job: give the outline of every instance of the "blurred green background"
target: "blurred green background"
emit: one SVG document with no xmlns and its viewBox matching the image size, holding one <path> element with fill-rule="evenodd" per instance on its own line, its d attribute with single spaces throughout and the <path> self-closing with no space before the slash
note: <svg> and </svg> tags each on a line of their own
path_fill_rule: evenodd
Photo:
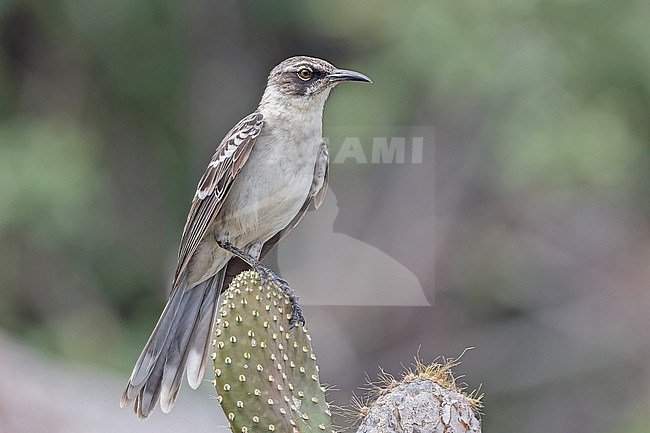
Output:
<svg viewBox="0 0 650 433">
<path fill-rule="evenodd" d="M 403 130 L 411 126 L 434 126 L 435 142 L 425 143 L 423 164 L 333 165 L 331 184 L 340 208 L 333 228 L 386 252 L 417 276 L 432 307 L 306 307 L 306 312 L 324 380 L 338 386 L 332 397 L 340 405 L 381 366 L 395 373 L 419 350 L 425 362 L 438 355 L 455 356 L 471 345 L 460 369 L 471 388 L 483 383 L 485 432 L 646 432 L 650 423 L 650 181 L 650 4 L 645 0 L 493 0 L 489 2 L 427 1 L 233 1 L 211 2 L 61 0 L 0 2 L 0 432 L 147 431 L 213 431 L 224 422 L 207 388 L 195 393 L 185 386 L 175 410 L 140 424 L 129 411 L 116 409 L 122 387 L 165 302 L 178 241 L 195 185 L 220 138 L 258 103 L 269 69 L 288 56 L 307 53 L 368 74 L 376 84 L 335 90 L 325 111 L 325 131 Z M 297 229 L 299 241 L 319 248 L 309 233 Z"/>
</svg>

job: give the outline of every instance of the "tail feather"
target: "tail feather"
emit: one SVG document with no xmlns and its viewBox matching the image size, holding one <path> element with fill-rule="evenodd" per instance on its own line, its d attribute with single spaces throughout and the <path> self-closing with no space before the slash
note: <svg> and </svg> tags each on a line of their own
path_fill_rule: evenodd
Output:
<svg viewBox="0 0 650 433">
<path fill-rule="evenodd" d="M 154 330 L 136 364 L 121 400 L 122 408 L 135 399 L 134 411 L 141 418 L 147 418 L 160 399 L 163 412 L 169 412 L 174 405 L 181 383 L 181 379 L 187 365 L 193 371 L 191 385 L 199 385 L 202 378 L 208 347 L 203 341 L 210 338 L 224 271 L 222 271 L 206 281 L 194 287 L 187 289 L 187 282 L 184 278 L 173 292 Z M 202 360 L 199 361 L 198 346 L 200 341 Z M 190 357 L 191 365 L 187 363 L 189 353 L 194 354 Z"/>
<path fill-rule="evenodd" d="M 158 363 L 154 368 L 150 377 L 150 379 L 145 382 L 144 385 L 136 397 L 136 402 L 134 409 L 139 418 L 143 419 L 148 417 L 155 407 L 159 398 L 161 391 L 161 382 L 158 378 L 162 375 L 162 369 L 165 363 Z"/>
<path fill-rule="evenodd" d="M 151 375 L 161 353 L 163 353 L 171 329 L 174 324 L 174 320 L 177 316 L 179 308 L 185 296 L 186 278 L 184 278 L 176 289 L 172 292 L 168 301 L 154 329 L 137 361 L 130 377 L 128 385 L 121 399 L 121 406 L 123 407 L 133 400 L 146 381 Z"/>
<path fill-rule="evenodd" d="M 206 286 L 202 293 L 196 292 L 202 296 L 197 298 L 198 304 L 190 309 L 186 315 L 179 320 L 181 324 L 171 341 L 171 345 L 167 353 L 167 359 L 163 370 L 162 383 L 162 390 L 160 398 L 162 412 L 168 413 L 173 407 L 182 382 L 182 377 L 185 370 L 190 368 L 188 356 L 192 349 L 192 345 L 198 335 L 210 335 L 213 322 L 213 313 L 217 300 L 217 294 L 214 282 L 219 278 L 216 276 L 205 282 Z M 204 317 L 209 317 L 210 321 L 205 320 Z"/>
<path fill-rule="evenodd" d="M 199 317 L 199 321 L 196 327 L 196 331 L 188 347 L 187 364 L 187 377 L 189 385 L 194 389 L 198 388 L 203 378 L 212 336 L 213 325 L 216 319 L 218 300 L 223 284 L 225 272 L 222 271 L 220 274 L 215 276 L 213 280 L 214 289 L 209 291 L 210 296 L 203 303 Z"/>
</svg>

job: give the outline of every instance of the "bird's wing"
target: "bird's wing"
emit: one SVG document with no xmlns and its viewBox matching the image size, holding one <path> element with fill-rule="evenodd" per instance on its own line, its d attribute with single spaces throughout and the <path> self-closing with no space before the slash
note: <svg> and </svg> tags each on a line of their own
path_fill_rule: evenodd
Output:
<svg viewBox="0 0 650 433">
<path fill-rule="evenodd" d="M 177 285 L 186 269 L 192 256 L 221 208 L 234 179 L 245 163 L 249 156 L 253 146 L 263 127 L 263 117 L 261 113 L 255 112 L 242 119 L 226 136 L 217 148 L 211 161 L 199 182 L 183 231 L 179 251 L 177 268 L 175 274 L 173 288 Z"/>
<path fill-rule="evenodd" d="M 329 168 L 329 159 L 328 150 L 324 141 L 321 145 L 319 155 L 314 170 L 314 175 L 312 185 L 309 193 L 301 208 L 294 218 L 289 223 L 286 227 L 278 232 L 264 244 L 260 256 L 260 260 L 266 256 L 280 240 L 284 238 L 300 221 L 313 203 L 316 209 L 320 207 L 323 201 L 328 188 Z M 229 262 L 227 268 L 223 287 L 227 287 L 232 279 L 241 272 L 251 267 L 237 257 L 233 257 Z"/>
</svg>

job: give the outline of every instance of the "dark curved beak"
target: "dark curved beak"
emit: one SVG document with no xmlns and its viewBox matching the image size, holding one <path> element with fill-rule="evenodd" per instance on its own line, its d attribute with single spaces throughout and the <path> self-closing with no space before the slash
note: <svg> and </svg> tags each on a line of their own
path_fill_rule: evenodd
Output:
<svg viewBox="0 0 650 433">
<path fill-rule="evenodd" d="M 358 81 L 372 83 L 371 79 L 365 75 L 355 71 L 340 69 L 336 69 L 327 75 L 330 80 L 335 82 L 342 81 Z"/>
</svg>

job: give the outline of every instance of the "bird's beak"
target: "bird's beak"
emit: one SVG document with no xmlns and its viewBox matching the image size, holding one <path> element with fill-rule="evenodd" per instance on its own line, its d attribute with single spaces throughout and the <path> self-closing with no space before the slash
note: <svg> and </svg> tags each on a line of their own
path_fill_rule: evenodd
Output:
<svg viewBox="0 0 650 433">
<path fill-rule="evenodd" d="M 365 75 L 355 71 L 340 69 L 335 69 L 330 73 L 326 76 L 333 82 L 346 81 L 360 81 L 365 82 L 372 83 L 371 79 Z"/>
</svg>

